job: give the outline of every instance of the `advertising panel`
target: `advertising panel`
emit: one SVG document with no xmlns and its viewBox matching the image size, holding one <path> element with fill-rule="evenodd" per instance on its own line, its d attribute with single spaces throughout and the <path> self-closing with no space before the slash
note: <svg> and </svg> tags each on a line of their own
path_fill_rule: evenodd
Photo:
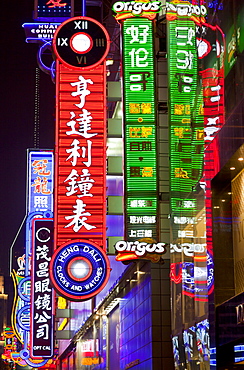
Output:
<svg viewBox="0 0 244 370">
<path fill-rule="evenodd" d="M 82 17 L 77 17 L 63 23 L 58 30 L 54 39 L 54 50 L 61 62 L 57 64 L 57 130 L 56 174 L 57 188 L 55 200 L 56 210 L 56 218 L 55 223 L 56 227 L 55 242 L 56 247 L 73 238 L 90 238 L 104 249 L 106 237 L 106 116 L 106 104 L 105 97 L 106 87 L 105 64 L 102 62 L 108 50 L 108 38 L 106 30 L 95 21 Z M 99 29 L 99 40 L 97 35 Z"/>
<path fill-rule="evenodd" d="M 53 181 L 54 165 L 53 152 L 49 151 L 29 151 L 28 166 L 28 184 L 27 211 L 28 213 L 40 211 L 53 211 L 53 188 L 54 186 Z"/>
<path fill-rule="evenodd" d="M 33 16 L 35 20 L 38 20 L 45 21 L 53 19 L 54 20 L 59 19 L 63 20 L 71 17 L 73 14 L 74 1 L 72 0 L 35 0 L 34 16 Z"/>
<path fill-rule="evenodd" d="M 149 2 L 143 3 L 128 3 L 118 2 L 113 5 L 113 10 L 116 14 L 116 20 L 121 21 L 122 29 L 123 76 L 124 110 L 124 147 L 125 153 L 124 157 L 125 179 L 124 185 L 125 201 L 125 240 L 129 243 L 153 243 L 158 240 L 157 195 L 157 182 L 156 129 L 155 82 L 153 31 L 153 20 L 160 9 L 160 2 Z M 137 254 L 132 250 L 127 250 L 120 251 L 116 259 L 122 261 L 143 258 L 155 261 L 160 260 L 160 255 L 153 257 L 149 254 Z"/>
<path fill-rule="evenodd" d="M 171 181 L 171 208 L 175 216 L 191 216 L 196 206 L 194 199 L 183 200 L 191 193 L 193 184 L 198 180 L 200 174 L 199 171 L 201 163 L 201 158 L 203 154 L 203 142 L 204 136 L 203 127 L 195 121 L 193 126 L 192 115 L 195 108 L 195 101 L 197 85 L 197 74 L 198 76 L 197 63 L 196 26 L 194 21 L 190 19 L 187 15 L 179 16 L 177 12 L 178 8 L 174 13 L 174 19 L 171 15 L 172 9 L 170 8 L 168 13 L 169 47 L 169 75 L 170 97 L 170 156 L 171 162 L 170 169 L 171 173 L 170 177 Z M 202 114 L 201 110 L 203 106 L 199 106 L 197 114 Z M 198 165 L 194 171 L 194 163 L 196 160 Z M 181 235 L 173 235 L 177 237 Z M 183 9 L 183 5 L 180 9 Z"/>
<path fill-rule="evenodd" d="M 187 367 L 185 361 L 194 361 L 192 338 L 194 329 L 188 327 L 199 317 L 206 313 L 206 303 L 208 299 L 207 272 L 207 252 L 205 236 L 205 222 L 204 195 L 205 185 L 202 180 L 204 160 L 204 139 L 209 139 L 212 133 L 210 127 L 204 125 L 205 121 L 204 96 L 206 96 L 199 71 L 202 65 L 201 59 L 209 52 L 209 44 L 204 38 L 204 32 L 206 21 L 207 9 L 204 1 L 166 1 L 166 15 L 168 31 L 168 55 L 169 95 L 170 157 L 170 197 L 171 241 L 170 249 L 171 255 L 171 297 L 178 297 L 172 308 L 172 322 L 173 340 L 176 368 Z M 177 335 L 183 329 L 183 338 Z M 215 124 L 210 121 L 209 126 Z"/>
<path fill-rule="evenodd" d="M 104 64 L 91 71 L 71 71 L 63 65 L 59 65 L 58 72 L 60 79 L 57 86 L 59 99 L 57 111 L 59 116 L 57 122 L 57 144 L 56 179 L 57 183 L 55 196 L 56 218 L 55 224 L 57 228 L 56 239 L 56 247 L 73 238 L 88 238 L 93 240 L 101 247 L 105 246 L 106 230 L 106 192 L 105 188 L 106 170 L 105 151 L 106 147 L 105 94 L 105 69 Z"/>
<path fill-rule="evenodd" d="M 34 358 L 51 358 L 53 355 L 53 346 L 54 318 L 53 314 L 54 304 L 54 299 L 50 279 L 50 262 L 53 250 L 53 219 L 35 219 L 33 222 L 33 241 L 32 258 L 31 295 L 31 325 L 30 329 L 31 337 L 30 345 L 31 351 L 31 356 Z"/>
<path fill-rule="evenodd" d="M 108 260 L 104 251 L 106 247 L 106 99 L 106 66 L 104 61 L 109 49 L 109 37 L 105 28 L 96 20 L 86 17 L 76 17 L 63 22 L 57 30 L 53 40 L 53 47 L 56 58 L 56 86 L 57 92 L 56 117 L 56 161 L 55 176 L 56 180 L 55 203 L 55 228 L 54 243 L 56 251 L 52 259 L 51 265 L 54 269 L 51 276 L 54 287 L 61 295 L 70 300 L 84 300 L 96 295 L 107 282 L 110 270 Z"/>
<path fill-rule="evenodd" d="M 53 222 L 52 218 L 53 212 L 53 179 L 54 173 L 53 154 L 52 150 L 31 150 L 29 149 L 27 153 L 27 195 L 26 199 L 27 211 L 27 217 L 25 223 L 26 228 L 25 253 L 17 257 L 17 273 L 13 270 L 12 275 L 15 290 L 14 295 L 14 300 L 11 319 L 14 332 L 19 343 L 18 348 L 12 355 L 13 361 L 23 366 L 28 365 L 36 368 L 44 365 L 53 355 L 53 350 L 52 343 L 53 339 L 52 332 L 53 328 L 52 321 L 49 311 L 53 306 L 52 297 L 52 289 L 50 283 L 48 268 L 52 253 L 53 236 L 51 236 L 49 241 L 38 244 L 34 229 L 38 222 L 48 226 L 43 226 L 45 233 L 49 230 L 51 235 L 53 228 Z M 42 231 L 39 235 L 41 238 Z"/>
<path fill-rule="evenodd" d="M 153 27 L 151 20 L 141 18 L 131 18 L 123 21 L 123 62 L 124 78 L 125 138 L 125 185 L 126 205 L 137 196 L 150 196 L 156 200 L 157 181 L 156 162 L 156 138 L 155 98 L 154 89 L 155 87 L 153 41 L 152 31 Z M 133 210 L 126 207 L 127 218 L 125 236 L 127 241 L 134 241 L 143 238 L 150 238 L 157 239 L 157 232 L 156 213 L 152 208 L 147 206 L 136 214 Z"/>
</svg>

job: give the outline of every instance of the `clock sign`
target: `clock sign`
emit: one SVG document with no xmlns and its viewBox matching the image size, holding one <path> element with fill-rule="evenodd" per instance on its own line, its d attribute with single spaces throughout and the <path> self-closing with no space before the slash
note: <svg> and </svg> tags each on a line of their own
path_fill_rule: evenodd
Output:
<svg viewBox="0 0 244 370">
<path fill-rule="evenodd" d="M 55 54 L 59 60 L 62 63 L 69 67 L 80 69 L 91 69 L 102 63 L 108 53 L 110 45 L 108 32 L 106 30 L 98 21 L 87 17 L 79 17 L 71 18 L 62 23 L 56 31 L 53 40 L 53 46 Z"/>
<path fill-rule="evenodd" d="M 110 275 L 110 264 L 107 256 L 103 249 L 95 245 L 94 243 L 83 240 L 74 240 L 63 244 L 62 246 L 55 251 L 50 262 L 50 277 L 54 288 L 58 293 L 58 294 L 71 301 L 83 301 L 91 298 L 98 294 L 104 287 L 106 285 Z"/>
</svg>

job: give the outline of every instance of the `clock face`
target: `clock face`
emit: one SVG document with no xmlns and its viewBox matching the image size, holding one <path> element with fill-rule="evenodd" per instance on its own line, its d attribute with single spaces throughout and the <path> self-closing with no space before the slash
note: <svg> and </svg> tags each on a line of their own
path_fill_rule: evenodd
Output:
<svg viewBox="0 0 244 370">
<path fill-rule="evenodd" d="M 93 19 L 86 17 L 76 17 L 67 20 L 61 24 L 54 35 L 53 44 L 54 51 L 58 59 L 67 66 L 77 69 L 90 69 L 102 63 L 102 62 L 107 55 L 110 45 L 108 32 L 106 30 L 100 23 Z"/>
</svg>

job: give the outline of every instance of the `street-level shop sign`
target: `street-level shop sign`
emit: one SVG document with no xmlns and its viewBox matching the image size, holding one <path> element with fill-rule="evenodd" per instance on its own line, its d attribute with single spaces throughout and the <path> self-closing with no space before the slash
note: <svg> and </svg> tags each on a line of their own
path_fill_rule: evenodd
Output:
<svg viewBox="0 0 244 370">
<path fill-rule="evenodd" d="M 28 200 L 27 209 L 28 213 L 34 212 L 38 212 L 53 211 L 53 189 L 54 185 L 53 181 L 54 173 L 54 159 L 53 152 L 49 150 L 43 151 L 45 150 L 37 150 L 33 151 L 29 151 L 28 156 Z"/>
</svg>

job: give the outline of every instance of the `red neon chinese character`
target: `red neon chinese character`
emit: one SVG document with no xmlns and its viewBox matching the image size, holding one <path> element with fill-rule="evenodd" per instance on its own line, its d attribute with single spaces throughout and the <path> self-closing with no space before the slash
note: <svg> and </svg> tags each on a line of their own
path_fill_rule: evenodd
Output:
<svg viewBox="0 0 244 370">
<path fill-rule="evenodd" d="M 33 187 L 35 187 L 34 193 L 49 194 L 51 194 L 51 191 L 49 190 L 47 190 L 47 182 L 48 182 L 46 177 L 40 178 L 39 176 L 34 180 L 34 184 L 30 185 Z"/>
<path fill-rule="evenodd" d="M 33 169 L 33 173 L 42 176 L 49 176 L 51 173 L 51 171 L 46 171 L 48 160 L 46 159 L 42 159 L 44 160 L 34 160 L 32 164 Z"/>
<path fill-rule="evenodd" d="M 46 5 L 53 4 L 47 7 L 52 8 L 53 8 L 57 6 L 59 7 L 63 7 L 67 5 L 67 3 L 60 4 L 60 2 L 63 0 L 49 0 L 46 4 Z"/>
</svg>

